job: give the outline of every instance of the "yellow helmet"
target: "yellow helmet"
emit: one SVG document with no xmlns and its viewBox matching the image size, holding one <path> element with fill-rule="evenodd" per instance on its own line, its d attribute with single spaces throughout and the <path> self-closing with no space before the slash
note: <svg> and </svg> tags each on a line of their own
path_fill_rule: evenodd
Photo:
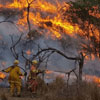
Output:
<svg viewBox="0 0 100 100">
<path fill-rule="evenodd" d="M 33 64 L 38 64 L 38 61 L 37 60 L 33 60 L 32 63 Z"/>
<path fill-rule="evenodd" d="M 20 61 L 16 60 L 15 59 L 14 64 L 19 64 L 19 62 Z"/>
</svg>

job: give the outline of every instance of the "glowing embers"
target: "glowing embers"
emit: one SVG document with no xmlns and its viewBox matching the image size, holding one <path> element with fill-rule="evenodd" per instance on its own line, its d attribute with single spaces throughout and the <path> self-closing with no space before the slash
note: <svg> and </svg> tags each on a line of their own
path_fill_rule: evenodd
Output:
<svg viewBox="0 0 100 100">
<path fill-rule="evenodd" d="M 93 9 L 95 11 L 90 10 L 89 13 L 91 15 L 95 17 L 100 18 L 100 11 L 98 9 L 100 8 L 98 6 L 94 6 Z"/>
</svg>

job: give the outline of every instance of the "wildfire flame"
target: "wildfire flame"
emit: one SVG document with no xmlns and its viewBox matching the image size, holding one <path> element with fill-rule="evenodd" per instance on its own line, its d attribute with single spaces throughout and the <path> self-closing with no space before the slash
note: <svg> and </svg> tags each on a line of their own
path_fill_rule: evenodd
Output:
<svg viewBox="0 0 100 100">
<path fill-rule="evenodd" d="M 45 73 L 47 74 L 51 74 L 55 71 L 46 70 Z"/>
<path fill-rule="evenodd" d="M 99 87 L 100 85 L 100 78 L 96 76 L 86 75 L 86 77 L 85 75 L 86 79 L 94 82 L 98 84 Z"/>
<path fill-rule="evenodd" d="M 27 50 L 26 53 L 27 55 L 31 55 L 31 51 L 29 50 Z"/>
<path fill-rule="evenodd" d="M 29 3 L 31 3 L 30 5 L 31 11 L 30 9 L 29 17 L 31 24 L 32 24 L 39 27 L 43 28 L 50 31 L 47 33 L 49 34 L 53 37 L 61 38 L 62 36 L 62 34 L 61 33 L 73 35 L 71 34 L 75 33 L 79 31 L 79 29 L 78 25 L 73 26 L 73 25 L 63 18 L 62 17 L 63 12 L 62 14 L 62 12 L 67 10 L 71 7 L 69 5 L 64 2 L 59 2 L 57 1 L 54 3 L 47 2 L 46 0 L 28 0 Z M 7 3 L 6 5 L 0 5 L 1 8 L 7 8 L 23 10 L 23 18 L 20 18 L 17 23 L 19 25 L 21 25 L 27 28 L 27 11 L 22 9 L 29 7 L 28 6 L 28 5 L 27 0 L 15 0 L 11 3 Z"/>
<path fill-rule="evenodd" d="M 78 33 L 82 34 L 86 33 L 84 32 L 80 29 L 78 25 L 72 25 L 68 20 L 68 16 L 65 17 L 67 18 L 63 18 L 62 16 L 65 11 L 70 9 L 70 8 L 69 4 L 68 4 L 64 2 L 60 2 L 57 0 L 55 0 L 55 3 L 48 2 L 47 0 L 19 0 L 21 1 L 17 0 L 13 0 L 13 2 L 8 2 L 4 5 L 0 4 L 0 8 L 19 9 L 17 10 L 23 11 L 23 15 L 22 16 L 24 17 L 20 18 L 19 16 L 19 19 L 17 23 L 19 25 L 24 26 L 24 29 L 27 29 L 27 15 L 28 13 L 26 9 L 30 8 L 29 17 L 31 25 L 43 28 L 47 30 L 49 30 L 48 33 L 49 34 L 54 37 L 59 38 L 63 37 L 62 36 L 62 32 L 64 34 L 74 35 L 74 33 Z M 98 17 L 100 18 L 100 14 L 98 13 L 97 12 L 98 7 L 93 7 L 96 11 L 94 12 L 90 11 L 89 14 L 93 16 Z M 98 29 L 95 29 L 95 32 L 97 36 L 95 37 L 99 37 L 99 33 Z M 88 21 L 87 23 L 84 24 L 87 25 L 88 25 Z M 92 25 L 91 23 L 91 27 L 95 27 Z M 92 36 L 94 34 L 91 34 L 91 35 Z M 89 30 L 91 31 L 91 29 Z M 89 32 L 91 33 L 93 32 Z"/>
<path fill-rule="evenodd" d="M 70 22 L 69 21 L 69 16 L 63 17 L 63 14 L 70 9 L 70 5 L 62 1 L 63 2 L 61 2 L 57 0 L 52 0 L 53 2 L 53 3 L 48 0 L 13 0 L 13 2 L 7 2 L 5 5 L 1 4 L 0 3 L 0 8 L 9 9 L 16 9 L 20 12 L 22 12 L 21 15 L 17 15 L 19 19 L 17 19 L 19 20 L 15 23 L 20 26 L 20 28 L 21 32 L 24 28 L 24 31 L 28 30 L 28 22 L 27 18 L 29 17 L 30 24 L 32 29 L 36 28 L 34 29 L 38 30 L 39 33 L 44 34 L 45 34 L 46 38 L 49 34 L 53 39 L 58 38 L 62 38 L 64 34 L 67 34 L 71 36 L 74 36 L 74 34 L 79 34 L 85 36 L 87 31 L 79 29 L 79 25 L 75 24 L 74 25 Z M 97 41 L 99 41 L 99 30 L 92 24 L 90 24 L 89 28 L 89 33 L 90 37 L 91 37 L 95 36 Z M 98 7 L 94 7 L 94 8 L 96 11 L 94 12 L 90 11 L 89 14 L 98 18 L 100 18 L 100 14 L 98 13 L 97 12 Z M 83 23 L 88 27 L 89 23 L 87 22 Z M 94 33 L 96 34 L 93 34 L 91 28 L 94 28 Z M 30 51 L 27 51 L 28 56 L 29 55 L 31 54 Z M 30 9 L 29 13 L 28 14 L 29 7 Z M 92 47 L 94 45 L 90 45 L 92 49 Z M 95 58 L 92 55 L 93 59 Z M 88 59 L 89 59 L 88 55 L 87 58 Z M 86 44 L 85 46 L 87 46 Z"/>
<path fill-rule="evenodd" d="M 6 76 L 4 73 L 0 72 L 0 79 L 4 79 Z"/>
</svg>

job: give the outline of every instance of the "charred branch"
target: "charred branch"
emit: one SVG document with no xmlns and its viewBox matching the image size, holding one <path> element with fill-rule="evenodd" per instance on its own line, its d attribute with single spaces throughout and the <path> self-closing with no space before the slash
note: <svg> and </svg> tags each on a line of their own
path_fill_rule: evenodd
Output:
<svg viewBox="0 0 100 100">
<path fill-rule="evenodd" d="M 22 38 L 22 34 L 23 35 L 22 33 L 19 38 L 15 44 L 12 43 L 14 43 L 13 36 L 9 36 L 11 37 L 12 45 L 10 48 L 10 49 L 12 53 L 16 60 L 17 59 L 19 58 L 19 55 L 16 50 L 16 47 L 20 42 Z"/>
<path fill-rule="evenodd" d="M 29 32 L 31 31 L 31 27 L 29 17 L 30 8 L 30 4 L 28 2 L 27 13 L 27 21 Z"/>
<path fill-rule="evenodd" d="M 76 76 L 78 82 L 78 78 L 80 81 L 82 78 L 82 72 L 84 61 L 84 57 L 86 56 L 83 56 L 83 54 L 81 52 L 79 57 L 70 57 L 66 55 L 61 51 L 54 48 L 41 49 L 39 45 L 38 48 L 38 52 L 34 55 L 33 56 L 31 60 L 27 59 L 24 55 L 24 51 L 23 53 L 23 57 L 28 61 L 31 63 L 32 60 L 38 58 L 39 62 L 38 68 L 39 66 L 42 62 L 46 61 L 46 67 L 44 68 L 47 68 L 47 63 L 48 65 L 49 58 L 52 54 L 57 53 L 66 58 L 67 59 L 76 61 L 75 62 L 75 67 L 69 71 L 68 72 L 58 71 L 53 71 L 56 72 L 65 73 L 63 74 L 68 75 L 67 83 L 67 87 L 68 86 L 71 73 L 74 73 L 75 77 Z M 79 74 L 78 76 L 76 72 L 75 72 L 76 68 L 76 64 L 77 60 L 79 64 Z M 43 75 L 44 77 L 44 72 Z"/>
<path fill-rule="evenodd" d="M 46 49 L 42 49 L 41 51 L 37 52 L 37 54 L 32 56 L 34 57 L 31 59 L 34 59 L 43 52 L 47 51 L 50 52 L 50 51 L 55 52 L 59 54 L 67 59 L 72 60 L 80 60 L 80 57 L 69 57 L 62 52 L 54 48 L 48 48 Z"/>
<path fill-rule="evenodd" d="M 27 62 L 27 66 L 30 62 L 31 63 L 33 62 L 27 58 L 26 56 L 25 58 L 25 53 L 26 52 L 22 51 L 22 56 Z"/>
<path fill-rule="evenodd" d="M 30 18 L 29 19 L 30 15 L 30 7 L 34 0 L 33 0 L 30 2 L 27 0 L 27 5 L 28 3 L 27 10 L 27 22 L 29 31 L 30 33 L 31 29 Z"/>
</svg>

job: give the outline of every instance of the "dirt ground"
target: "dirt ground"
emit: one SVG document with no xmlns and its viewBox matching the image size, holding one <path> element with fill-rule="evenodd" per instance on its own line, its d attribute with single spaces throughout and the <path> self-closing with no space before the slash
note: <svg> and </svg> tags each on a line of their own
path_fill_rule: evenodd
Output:
<svg viewBox="0 0 100 100">
<path fill-rule="evenodd" d="M 30 92 L 22 90 L 21 97 L 16 97 L 18 96 L 12 97 L 10 94 L 9 88 L 0 88 L 0 100 L 40 100 L 40 95 L 38 93 L 35 97 L 33 96 L 32 95 Z"/>
<path fill-rule="evenodd" d="M 100 100 L 100 87 L 98 87 L 98 85 L 94 83 L 91 83 L 83 82 L 79 85 L 76 83 L 78 82 L 76 82 L 72 84 L 67 87 L 66 82 L 61 79 L 57 78 L 54 82 L 47 85 L 48 84 L 40 85 L 39 84 L 40 89 L 39 87 L 37 93 L 36 97 L 32 97 L 32 95 L 28 90 L 27 92 L 26 88 L 22 88 L 21 97 L 11 97 L 9 90 L 9 88 L 0 88 L 0 100 Z"/>
</svg>

